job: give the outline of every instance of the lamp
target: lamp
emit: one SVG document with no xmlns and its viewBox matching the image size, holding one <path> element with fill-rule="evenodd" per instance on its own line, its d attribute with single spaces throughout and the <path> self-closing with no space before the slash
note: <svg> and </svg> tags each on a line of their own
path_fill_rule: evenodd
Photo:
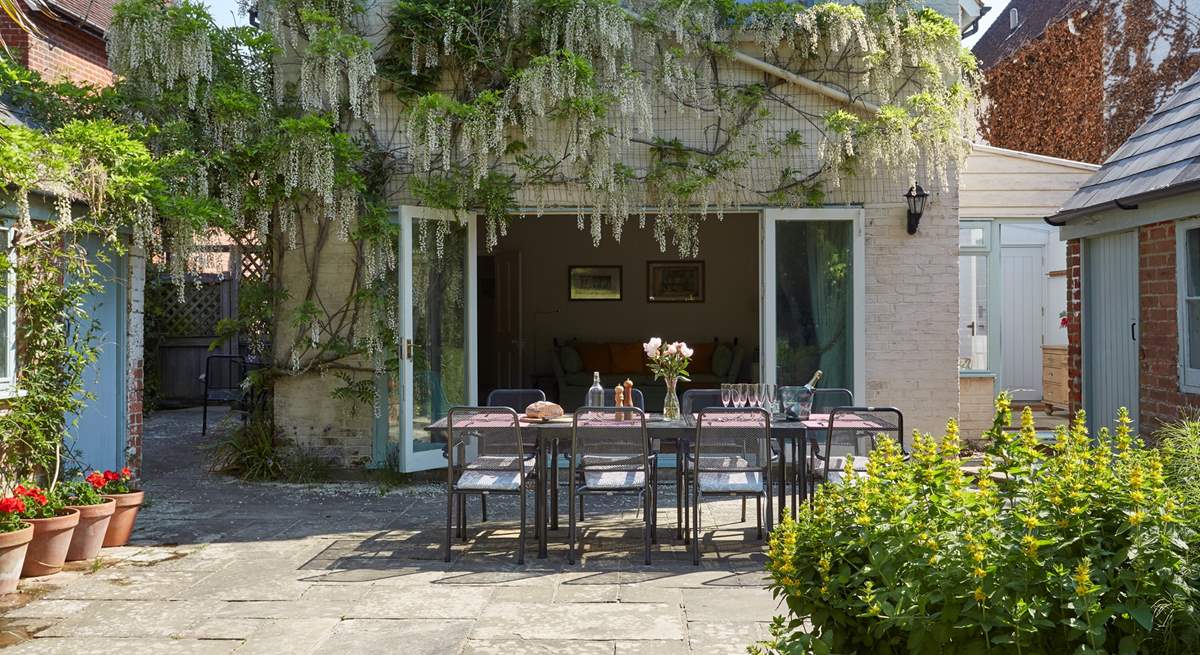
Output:
<svg viewBox="0 0 1200 655">
<path fill-rule="evenodd" d="M 929 195 L 919 183 L 913 185 L 904 196 L 906 200 L 908 209 L 907 218 L 907 230 L 908 234 L 912 235 L 916 233 L 919 221 L 923 213 L 927 199 Z"/>
</svg>

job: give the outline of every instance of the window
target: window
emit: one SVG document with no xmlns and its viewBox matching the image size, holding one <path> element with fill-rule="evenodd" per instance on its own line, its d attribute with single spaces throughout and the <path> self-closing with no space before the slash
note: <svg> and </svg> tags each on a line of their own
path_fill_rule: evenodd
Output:
<svg viewBox="0 0 1200 655">
<path fill-rule="evenodd" d="M 1177 247 L 1177 281 L 1179 293 L 1180 354 L 1181 387 L 1185 392 L 1200 393 L 1200 222 L 1180 223 Z"/>
<path fill-rule="evenodd" d="M 989 258 L 991 249 L 993 225 L 989 222 L 962 222 L 960 229 L 959 288 L 960 292 L 958 333 L 959 347 L 959 367 L 962 371 L 985 372 L 990 370 Z"/>
<path fill-rule="evenodd" d="M 3 352 L 0 356 L 0 398 L 9 396 L 14 392 L 16 353 L 15 309 L 10 305 L 15 296 L 15 272 L 11 271 L 5 277 L 0 287 L 0 342 L 3 346 Z M 0 252 L 7 254 L 9 249 L 10 227 L 0 227 Z"/>
</svg>

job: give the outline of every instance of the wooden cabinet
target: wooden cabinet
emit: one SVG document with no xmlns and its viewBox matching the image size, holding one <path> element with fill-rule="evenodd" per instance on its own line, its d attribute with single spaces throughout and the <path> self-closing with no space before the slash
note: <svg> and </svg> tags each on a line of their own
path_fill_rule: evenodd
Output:
<svg viewBox="0 0 1200 655">
<path fill-rule="evenodd" d="M 1069 403 L 1069 383 L 1067 345 L 1058 346 L 1044 345 L 1042 349 L 1043 368 L 1043 399 L 1049 413 L 1056 409 L 1067 410 Z"/>
</svg>

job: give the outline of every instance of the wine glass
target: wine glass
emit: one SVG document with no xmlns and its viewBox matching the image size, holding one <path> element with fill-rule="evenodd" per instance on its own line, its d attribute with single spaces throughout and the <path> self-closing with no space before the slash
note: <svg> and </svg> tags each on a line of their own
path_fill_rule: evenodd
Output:
<svg viewBox="0 0 1200 655">
<path fill-rule="evenodd" d="M 767 383 L 763 384 L 762 396 L 765 407 L 769 413 L 774 413 L 775 409 L 775 390 L 774 385 Z"/>
<path fill-rule="evenodd" d="M 738 383 L 733 386 L 733 406 L 739 408 L 743 406 L 746 398 L 746 385 L 742 383 Z"/>
<path fill-rule="evenodd" d="M 748 384 L 748 405 L 751 407 L 758 407 L 760 404 L 760 385 L 756 384 Z"/>
<path fill-rule="evenodd" d="M 723 407 L 728 408 L 732 400 L 733 393 L 730 384 L 721 384 L 720 388 L 721 398 Z"/>
</svg>

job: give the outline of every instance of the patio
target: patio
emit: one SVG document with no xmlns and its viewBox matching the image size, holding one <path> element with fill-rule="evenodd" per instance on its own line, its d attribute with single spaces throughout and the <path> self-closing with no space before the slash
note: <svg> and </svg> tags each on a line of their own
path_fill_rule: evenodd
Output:
<svg viewBox="0 0 1200 655">
<path fill-rule="evenodd" d="M 577 566 L 566 565 L 566 527 L 550 534 L 548 559 L 537 559 L 534 541 L 527 545 L 527 566 L 514 565 L 516 499 L 496 498 L 489 505 L 489 522 L 478 524 L 478 502 L 471 503 L 471 539 L 455 541 L 453 562 L 443 563 L 441 553 L 445 511 L 444 484 L 415 483 L 389 489 L 375 482 L 342 482 L 319 485 L 248 484 L 206 472 L 201 445 L 220 437 L 215 429 L 201 442 L 198 409 L 157 413 L 147 421 L 145 487 L 153 504 L 143 510 L 132 546 L 104 551 L 102 564 L 87 563 L 51 578 L 22 582 L 21 593 L 4 598 L 2 644 L 15 644 L 14 653 L 74 653 L 112 648 L 141 653 L 345 653 L 404 648 L 410 653 L 743 653 L 746 645 L 763 636 L 778 605 L 764 587 L 762 547 L 754 537 L 753 509 L 741 524 L 739 500 L 705 501 L 702 566 L 693 567 L 686 546 L 674 540 L 675 503 L 672 484 L 661 487 L 659 540 L 651 567 L 640 563 L 640 522 L 633 498 L 590 499 L 583 534 L 584 558 Z"/>
</svg>

